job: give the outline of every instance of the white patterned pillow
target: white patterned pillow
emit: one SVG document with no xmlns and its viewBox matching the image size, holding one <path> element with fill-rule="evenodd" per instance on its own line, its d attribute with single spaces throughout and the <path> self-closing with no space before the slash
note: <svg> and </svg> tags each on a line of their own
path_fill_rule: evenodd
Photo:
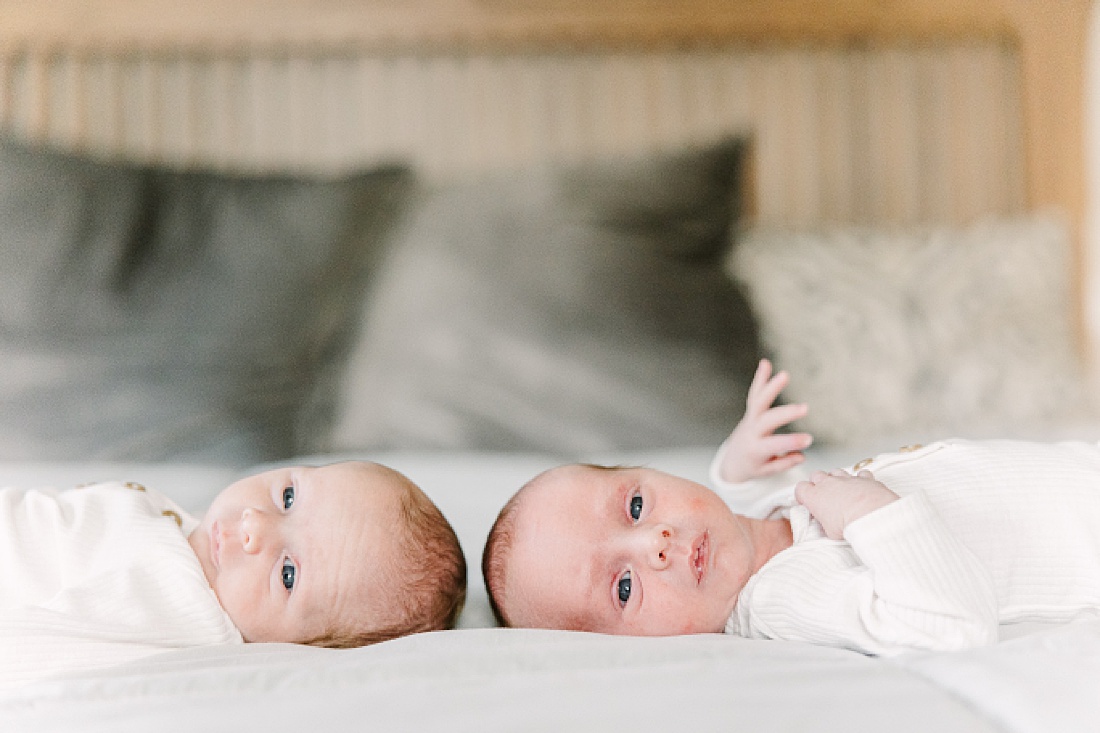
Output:
<svg viewBox="0 0 1100 733">
<path fill-rule="evenodd" d="M 762 340 L 779 365 L 791 372 L 792 382 L 785 394 L 786 400 L 810 403 L 810 413 L 801 426 L 827 442 L 863 442 L 901 434 L 922 440 L 949 436 L 1028 436 L 1087 409 L 1083 374 L 1074 348 L 1070 298 L 1067 228 L 1059 218 L 1038 215 L 1026 219 L 986 221 L 964 229 L 933 228 L 911 229 L 837 228 L 815 232 L 751 231 L 735 252 L 734 275 L 746 285 L 760 320 Z"/>
</svg>

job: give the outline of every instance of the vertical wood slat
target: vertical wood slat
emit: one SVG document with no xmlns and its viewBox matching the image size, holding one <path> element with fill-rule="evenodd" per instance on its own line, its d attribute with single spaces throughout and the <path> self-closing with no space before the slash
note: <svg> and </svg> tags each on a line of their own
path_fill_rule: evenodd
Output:
<svg viewBox="0 0 1100 733">
<path fill-rule="evenodd" d="M 12 79 L 12 63 L 8 57 L 0 57 L 0 129 L 7 130 L 12 129 L 14 86 Z"/>
<path fill-rule="evenodd" d="M 24 71 L 25 79 L 25 109 L 24 126 L 25 134 L 32 140 L 42 140 L 46 138 L 50 124 L 50 110 L 49 99 L 51 91 L 51 81 L 49 72 L 50 60 L 34 53 L 26 58 Z"/>
<path fill-rule="evenodd" d="M 1025 191 L 1018 61 L 1010 50 L 993 42 L 936 48 L 846 49 L 835 47 L 719 47 L 677 51 L 383 56 L 297 56 L 274 53 L 253 57 L 85 57 L 60 55 L 11 57 L 0 68 L 0 124 L 15 135 L 109 157 L 238 170 L 333 171 L 395 158 L 411 160 L 430 177 L 445 179 L 499 168 L 615 157 L 680 147 L 748 130 L 756 138 L 757 217 L 770 223 L 807 224 L 832 221 L 961 222 L 983 214 L 1017 212 L 1024 207 Z"/>
</svg>

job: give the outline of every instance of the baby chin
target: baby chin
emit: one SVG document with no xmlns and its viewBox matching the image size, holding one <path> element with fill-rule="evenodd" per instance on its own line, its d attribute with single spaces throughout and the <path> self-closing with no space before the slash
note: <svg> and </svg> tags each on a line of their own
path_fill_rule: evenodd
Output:
<svg viewBox="0 0 1100 733">
<path fill-rule="evenodd" d="M 188 542 L 200 564 L 207 582 L 213 589 L 215 579 L 217 575 L 217 544 L 212 540 L 211 528 L 201 524 L 188 536 Z"/>
</svg>

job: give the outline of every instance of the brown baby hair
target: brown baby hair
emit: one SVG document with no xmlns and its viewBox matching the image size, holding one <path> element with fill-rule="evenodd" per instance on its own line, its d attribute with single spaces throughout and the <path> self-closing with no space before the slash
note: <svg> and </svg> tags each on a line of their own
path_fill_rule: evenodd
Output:
<svg viewBox="0 0 1100 733">
<path fill-rule="evenodd" d="M 490 531 L 482 553 L 481 568 L 492 612 L 498 624 L 507 628 L 510 624 L 502 609 L 505 570 L 514 541 L 514 533 L 519 506 L 525 489 L 537 481 L 539 476 L 527 483 L 509 499 L 500 511 Z"/>
</svg>

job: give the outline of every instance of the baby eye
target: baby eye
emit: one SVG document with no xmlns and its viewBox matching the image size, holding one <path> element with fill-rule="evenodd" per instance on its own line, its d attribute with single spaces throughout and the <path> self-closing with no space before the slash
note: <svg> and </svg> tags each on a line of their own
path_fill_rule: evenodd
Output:
<svg viewBox="0 0 1100 733">
<path fill-rule="evenodd" d="M 630 597 L 632 588 L 632 576 L 630 571 L 626 571 L 619 580 L 617 586 L 618 598 L 621 605 L 625 606 Z"/>
<path fill-rule="evenodd" d="M 635 494 L 630 500 L 629 509 L 629 514 L 634 522 L 638 521 L 642 512 L 643 502 L 642 498 L 639 494 Z"/>
<path fill-rule="evenodd" d="M 284 586 L 288 591 L 292 590 L 295 584 L 296 578 L 296 568 L 293 562 L 287 557 L 283 562 L 281 573 L 281 579 Z"/>
<path fill-rule="evenodd" d="M 295 490 L 293 486 L 286 486 L 282 492 L 282 501 L 284 510 L 288 510 L 293 505 L 295 498 Z"/>
</svg>

